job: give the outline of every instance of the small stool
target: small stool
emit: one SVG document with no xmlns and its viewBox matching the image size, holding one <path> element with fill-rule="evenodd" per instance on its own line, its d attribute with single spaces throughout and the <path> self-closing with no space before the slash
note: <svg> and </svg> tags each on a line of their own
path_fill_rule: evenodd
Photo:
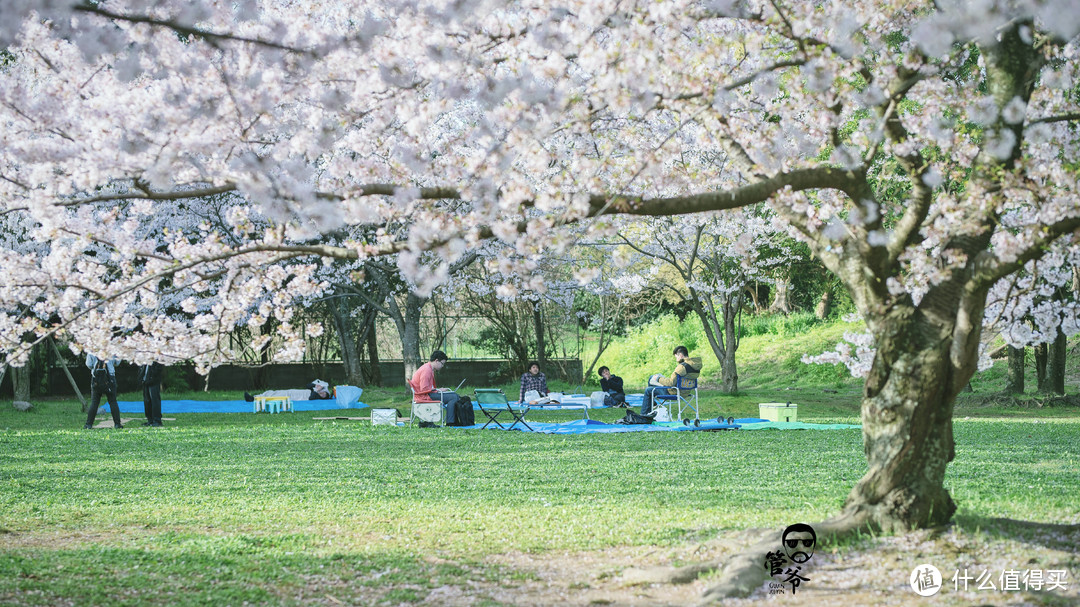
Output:
<svg viewBox="0 0 1080 607">
<path fill-rule="evenodd" d="M 282 412 L 293 412 L 291 398 L 287 396 L 256 396 L 254 403 L 254 413 L 263 412 L 271 413 Z"/>
</svg>

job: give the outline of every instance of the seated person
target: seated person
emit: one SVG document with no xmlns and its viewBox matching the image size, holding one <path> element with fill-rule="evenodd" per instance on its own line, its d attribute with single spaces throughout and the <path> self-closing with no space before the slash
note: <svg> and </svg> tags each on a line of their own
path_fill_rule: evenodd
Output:
<svg viewBox="0 0 1080 607">
<path fill-rule="evenodd" d="M 699 376 L 702 366 L 700 357 L 690 358 L 686 346 L 679 346 L 674 349 L 673 354 L 677 363 L 674 371 L 669 378 L 659 374 L 653 376 L 650 380 L 650 384 L 659 384 L 647 387 L 644 393 L 641 415 L 646 416 L 654 416 L 654 394 L 675 394 L 677 390 L 668 387 L 675 385 L 678 378 L 695 379 Z"/>
<path fill-rule="evenodd" d="M 437 389 L 435 382 L 435 372 L 443 369 L 449 357 L 442 350 L 435 350 L 431 355 L 429 361 L 417 368 L 409 382 L 410 387 L 413 392 L 413 400 L 417 403 L 441 403 L 446 410 L 446 422 L 450 424 L 454 423 L 454 409 L 460 397 L 454 391 Z"/>
<path fill-rule="evenodd" d="M 529 362 L 528 371 L 521 376 L 521 384 L 519 398 L 519 403 L 525 403 L 526 392 L 533 391 L 538 393 L 539 397 L 544 397 L 548 395 L 549 391 L 546 384 L 546 376 L 540 370 L 538 362 Z"/>
<path fill-rule="evenodd" d="M 245 391 L 244 397 L 247 402 L 253 402 L 256 397 L 276 397 L 287 396 L 293 401 L 316 400 L 325 400 L 333 398 L 330 392 L 328 382 L 317 379 L 308 384 L 307 389 L 275 390 L 268 390 L 253 396 Z"/>
<path fill-rule="evenodd" d="M 607 366 L 602 366 L 598 371 L 600 378 L 600 389 L 607 394 L 604 404 L 610 407 L 626 407 L 625 395 L 622 378 L 612 374 Z"/>
</svg>

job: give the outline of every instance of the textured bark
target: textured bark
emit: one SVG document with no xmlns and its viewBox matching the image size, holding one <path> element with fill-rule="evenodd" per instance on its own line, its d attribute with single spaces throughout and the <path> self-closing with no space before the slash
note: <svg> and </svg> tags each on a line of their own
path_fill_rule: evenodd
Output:
<svg viewBox="0 0 1080 607">
<path fill-rule="evenodd" d="M 12 366 L 10 370 L 12 374 L 14 401 L 30 401 L 30 370 L 29 363 L 19 367 Z"/>
<path fill-rule="evenodd" d="M 1037 383 L 1037 392 L 1044 393 L 1049 390 L 1049 384 L 1047 380 L 1048 362 L 1048 346 L 1044 343 L 1033 346 L 1035 366 L 1035 371 Z"/>
<path fill-rule="evenodd" d="M 1049 345 L 1048 368 L 1048 389 L 1050 393 L 1061 395 L 1065 395 L 1065 374 L 1067 347 L 1066 338 L 1059 328 L 1056 339 Z"/>
<path fill-rule="evenodd" d="M 831 310 L 833 294 L 831 290 L 827 289 L 822 294 L 815 308 L 815 315 L 819 320 L 823 320 L 827 318 Z"/>
<path fill-rule="evenodd" d="M 774 298 L 768 312 L 787 315 L 792 312 L 789 295 L 791 287 L 790 281 L 786 279 L 782 279 L 775 282 Z"/>
<path fill-rule="evenodd" d="M 404 312 L 400 323 L 397 323 L 402 344 L 402 354 L 406 380 L 410 379 L 415 371 L 422 363 L 419 340 L 420 318 L 423 305 L 427 302 L 427 298 L 423 298 L 411 293 L 406 296 Z"/>
<path fill-rule="evenodd" d="M 739 342 L 736 324 L 738 315 L 743 303 L 743 296 L 741 290 L 731 293 L 720 295 L 720 312 L 718 317 L 716 306 L 712 305 L 712 298 L 689 288 L 690 295 L 689 299 L 697 316 L 702 323 L 711 348 L 721 366 L 721 392 L 726 393 L 738 393 L 738 376 L 735 357 Z"/>
<path fill-rule="evenodd" d="M 381 386 L 383 382 L 381 374 L 380 359 L 374 324 L 372 325 L 366 342 L 369 362 L 367 376 L 369 385 Z M 371 322 L 374 323 L 374 317 Z"/>
<path fill-rule="evenodd" d="M 723 317 L 725 335 L 729 336 L 725 344 L 724 356 L 721 360 L 721 389 L 723 393 L 734 394 L 738 392 L 738 374 L 736 364 L 736 351 L 738 344 L 736 325 L 737 307 L 742 305 L 742 297 L 738 297 L 725 299 Z"/>
<path fill-rule="evenodd" d="M 1003 391 L 1009 394 L 1023 394 L 1025 389 L 1025 374 L 1026 348 L 1018 348 L 1007 346 L 1008 361 L 1006 383 L 1005 387 Z"/>
<path fill-rule="evenodd" d="M 545 336 L 545 323 L 544 323 L 542 306 L 540 302 L 536 302 L 533 306 L 533 322 L 536 341 L 537 355 L 536 359 L 540 366 L 541 371 L 547 367 Z"/>
<path fill-rule="evenodd" d="M 915 310 L 905 308 L 898 311 L 883 323 L 889 329 L 879 337 L 878 352 L 866 382 L 862 412 L 864 444 L 869 470 L 852 490 L 845 505 L 844 517 L 867 521 L 875 527 L 891 532 L 942 524 L 950 519 L 957 508 L 943 484 L 946 467 L 955 457 L 952 418 L 957 380 L 950 356 L 948 343 L 935 338 L 936 330 Z"/>
<path fill-rule="evenodd" d="M 334 323 L 338 338 L 345 375 L 345 383 L 358 386 L 364 385 L 359 353 L 353 332 L 352 323 L 349 317 L 350 310 L 347 305 L 345 296 L 334 299 L 329 307 Z"/>
</svg>

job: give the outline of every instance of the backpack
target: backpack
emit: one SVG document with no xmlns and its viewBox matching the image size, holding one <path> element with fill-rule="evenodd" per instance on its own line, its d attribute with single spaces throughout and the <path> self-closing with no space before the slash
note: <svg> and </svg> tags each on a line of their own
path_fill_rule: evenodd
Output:
<svg viewBox="0 0 1080 607">
<path fill-rule="evenodd" d="M 92 370 L 92 385 L 107 391 L 110 387 L 110 377 L 105 362 L 99 361 Z"/>
<path fill-rule="evenodd" d="M 447 426 L 471 426 L 475 424 L 475 419 L 473 407 L 471 399 L 467 396 L 461 396 L 453 405 L 453 412 L 447 410 Z"/>
</svg>

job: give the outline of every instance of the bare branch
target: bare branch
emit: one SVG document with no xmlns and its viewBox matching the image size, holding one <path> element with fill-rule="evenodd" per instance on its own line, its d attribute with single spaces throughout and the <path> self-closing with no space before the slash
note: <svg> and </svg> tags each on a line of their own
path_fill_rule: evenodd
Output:
<svg viewBox="0 0 1080 607">
<path fill-rule="evenodd" d="M 1061 115 L 1044 117 L 1042 118 L 1034 119 L 1028 122 L 1029 126 L 1034 124 L 1043 123 L 1069 122 L 1076 121 L 1080 121 L 1080 113 L 1070 113 Z"/>
<path fill-rule="evenodd" d="M 1022 268 L 1027 262 L 1040 257 L 1045 253 L 1045 249 L 1054 241 L 1067 234 L 1080 230 L 1080 215 L 1063 219 L 1039 230 L 1038 237 L 1033 240 L 1032 244 L 1012 261 L 1003 263 L 992 251 L 982 251 L 975 260 L 975 271 L 969 283 L 968 289 L 974 291 L 982 289 L 987 289 L 1000 279 Z"/>
<path fill-rule="evenodd" d="M 75 11 L 96 15 L 111 20 L 143 24 L 168 29 L 178 33 L 203 39 L 215 47 L 217 42 L 224 41 L 232 41 L 252 44 L 294 53 L 311 54 L 307 50 L 295 48 L 269 40 L 213 32 L 184 24 L 174 20 L 164 20 L 142 15 L 127 15 L 113 12 L 96 5 L 82 3 L 71 7 Z"/>
<path fill-rule="evenodd" d="M 782 190 L 801 191 L 819 189 L 835 189 L 847 193 L 854 198 L 861 190 L 861 181 L 855 172 L 831 167 L 815 167 L 786 172 L 737 188 L 684 196 L 657 198 L 595 194 L 590 197 L 590 216 L 616 214 L 670 216 L 739 208 L 765 201 Z"/>
<path fill-rule="evenodd" d="M 194 190 L 179 190 L 167 192 L 152 192 L 144 190 L 69 200 L 57 203 L 57 206 L 69 207 L 92 203 L 125 200 L 141 199 L 154 200 L 177 200 L 207 197 L 237 190 L 237 185 L 233 183 L 228 183 L 224 185 Z"/>
</svg>

